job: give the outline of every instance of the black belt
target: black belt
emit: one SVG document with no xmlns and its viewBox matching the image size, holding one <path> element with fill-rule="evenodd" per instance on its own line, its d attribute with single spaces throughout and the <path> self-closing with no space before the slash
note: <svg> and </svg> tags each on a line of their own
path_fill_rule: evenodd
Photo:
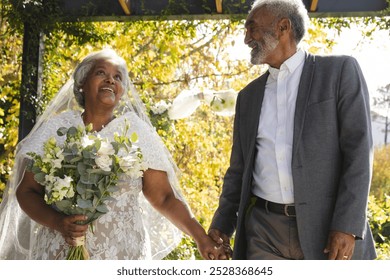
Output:
<svg viewBox="0 0 390 280">
<path fill-rule="evenodd" d="M 295 205 L 291 204 L 281 204 L 268 201 L 263 199 L 259 197 L 256 197 L 256 206 L 264 209 L 267 211 L 291 217 L 296 217 Z"/>
</svg>

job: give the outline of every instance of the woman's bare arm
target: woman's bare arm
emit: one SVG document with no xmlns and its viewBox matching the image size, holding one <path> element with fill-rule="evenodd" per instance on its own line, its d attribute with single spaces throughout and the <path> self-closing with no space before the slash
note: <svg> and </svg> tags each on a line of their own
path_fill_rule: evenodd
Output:
<svg viewBox="0 0 390 280">
<path fill-rule="evenodd" d="M 222 259 L 226 258 L 225 253 L 222 248 L 209 237 L 203 228 L 196 219 L 192 217 L 190 211 L 183 202 L 176 198 L 171 187 L 166 173 L 162 171 L 148 169 L 144 174 L 143 181 L 143 192 L 145 196 L 154 208 L 155 208 L 166 217 L 183 232 L 191 236 L 195 241 L 201 254 L 204 259 Z"/>
<path fill-rule="evenodd" d="M 44 199 L 44 187 L 36 182 L 34 178 L 34 173 L 26 171 L 22 180 L 16 191 L 17 199 L 22 210 L 32 219 L 38 223 L 60 232 L 64 237 L 67 243 L 71 245 L 75 245 L 73 238 L 84 236 L 89 225 L 79 225 L 74 222 L 79 221 L 84 221 L 85 217 L 82 215 L 77 215 L 67 216 L 57 211 L 47 204 Z"/>
</svg>

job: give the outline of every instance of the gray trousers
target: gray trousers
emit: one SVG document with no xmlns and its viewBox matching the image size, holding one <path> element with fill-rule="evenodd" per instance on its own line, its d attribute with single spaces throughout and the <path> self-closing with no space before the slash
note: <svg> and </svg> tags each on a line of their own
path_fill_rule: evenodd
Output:
<svg viewBox="0 0 390 280">
<path fill-rule="evenodd" d="M 299 260 L 304 258 L 300 245 L 297 228 L 296 218 L 270 212 L 268 212 L 264 209 L 259 207 L 254 206 L 248 210 L 245 225 L 246 229 L 247 249 L 247 260 L 287 260 L 294 259 Z"/>
</svg>

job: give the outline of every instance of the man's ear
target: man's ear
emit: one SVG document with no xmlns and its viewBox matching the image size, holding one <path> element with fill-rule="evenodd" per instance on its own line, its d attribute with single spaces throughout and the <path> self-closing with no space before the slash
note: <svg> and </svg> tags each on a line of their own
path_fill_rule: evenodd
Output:
<svg viewBox="0 0 390 280">
<path fill-rule="evenodd" d="M 282 18 L 278 23 L 278 31 L 282 33 L 286 31 L 290 31 L 291 29 L 291 23 L 290 19 L 286 18 Z"/>
</svg>

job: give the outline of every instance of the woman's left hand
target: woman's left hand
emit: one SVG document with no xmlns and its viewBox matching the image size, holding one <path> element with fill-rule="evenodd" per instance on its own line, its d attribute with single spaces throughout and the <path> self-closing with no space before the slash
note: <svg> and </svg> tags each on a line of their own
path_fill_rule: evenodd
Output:
<svg viewBox="0 0 390 280">
<path fill-rule="evenodd" d="M 217 259 L 223 260 L 229 258 L 228 253 L 224 250 L 226 249 L 223 244 L 219 244 L 213 240 L 208 236 L 203 228 L 195 218 L 191 216 L 190 211 L 184 203 L 175 197 L 171 187 L 166 173 L 163 171 L 149 169 L 144 172 L 143 181 L 143 193 L 153 207 L 166 217 L 181 230 L 192 237 L 195 241 L 200 252 L 203 258 L 208 260 Z"/>
</svg>

